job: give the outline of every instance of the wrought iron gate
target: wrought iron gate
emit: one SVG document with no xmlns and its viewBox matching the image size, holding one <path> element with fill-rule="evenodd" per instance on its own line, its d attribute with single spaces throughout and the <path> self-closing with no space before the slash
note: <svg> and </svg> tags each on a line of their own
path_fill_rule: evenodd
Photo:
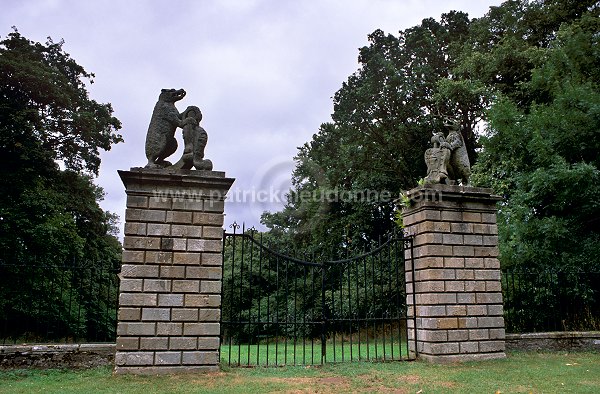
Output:
<svg viewBox="0 0 600 394">
<path fill-rule="evenodd" d="M 411 360 L 416 356 L 409 351 L 407 321 L 412 320 L 414 326 L 414 317 L 408 317 L 405 292 L 405 264 L 412 264 L 412 259 L 405 260 L 405 250 L 412 247 L 411 239 L 403 237 L 401 233 L 391 235 L 370 249 L 351 257 L 347 244 L 334 253 L 335 259 L 323 257 L 323 253 L 310 252 L 294 253 L 273 250 L 255 229 L 245 230 L 234 224 L 231 233 L 225 232 L 223 252 L 223 276 L 221 330 L 221 364 L 235 366 L 250 366 L 311 365 L 331 362 Z"/>
</svg>

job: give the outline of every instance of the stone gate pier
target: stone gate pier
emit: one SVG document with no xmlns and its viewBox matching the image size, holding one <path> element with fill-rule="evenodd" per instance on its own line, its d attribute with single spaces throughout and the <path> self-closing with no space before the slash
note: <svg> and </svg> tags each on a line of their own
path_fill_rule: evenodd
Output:
<svg viewBox="0 0 600 394">
<path fill-rule="evenodd" d="M 127 199 L 124 245 L 121 273 L 115 365 L 115 373 L 142 373 L 147 374 L 218 370 L 220 324 L 224 199 L 234 180 L 217 171 L 133 168 L 129 171 L 118 171 L 126 189 Z"/>
<path fill-rule="evenodd" d="M 411 205 L 403 211 L 404 222 L 408 234 L 414 236 L 413 250 L 414 268 L 407 266 L 406 271 L 408 315 L 416 314 L 416 331 L 409 320 L 409 343 L 413 352 L 416 346 L 419 358 L 433 362 L 449 362 L 505 358 L 505 336 L 500 264 L 498 258 L 498 236 L 496 220 L 496 204 L 501 197 L 493 195 L 491 189 L 436 184 L 417 188 L 407 192 Z"/>
</svg>

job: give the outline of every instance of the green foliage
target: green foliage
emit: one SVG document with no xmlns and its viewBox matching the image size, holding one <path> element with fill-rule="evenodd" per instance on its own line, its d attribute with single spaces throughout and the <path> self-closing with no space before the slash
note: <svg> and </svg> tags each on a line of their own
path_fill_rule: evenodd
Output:
<svg viewBox="0 0 600 394">
<path fill-rule="evenodd" d="M 99 149 L 109 150 L 112 144 L 123 140 L 116 132 L 121 123 L 112 116 L 111 104 L 100 104 L 88 97 L 85 81 L 92 82 L 93 74 L 87 72 L 62 50 L 63 42 L 55 43 L 50 39 L 44 44 L 33 42 L 20 35 L 16 30 L 0 43 L 0 263 L 4 265 L 0 288 L 3 307 L 0 311 L 0 321 L 38 320 L 36 313 L 51 314 L 58 311 L 64 327 L 74 327 L 96 319 L 93 315 L 106 308 L 101 299 L 81 288 L 75 297 L 65 301 L 62 291 L 70 293 L 75 284 L 62 286 L 67 282 L 75 281 L 79 275 L 72 263 L 90 264 L 104 272 L 106 281 L 114 281 L 114 274 L 109 272 L 120 262 L 121 246 L 115 235 L 116 216 L 102 210 L 98 204 L 104 196 L 102 189 L 94 184 L 91 176 L 97 174 L 100 162 Z M 43 275 L 26 276 L 28 271 L 47 268 Z M 77 306 L 77 319 L 69 314 L 73 306 Z M 37 301 L 24 294 L 36 294 Z"/>
</svg>

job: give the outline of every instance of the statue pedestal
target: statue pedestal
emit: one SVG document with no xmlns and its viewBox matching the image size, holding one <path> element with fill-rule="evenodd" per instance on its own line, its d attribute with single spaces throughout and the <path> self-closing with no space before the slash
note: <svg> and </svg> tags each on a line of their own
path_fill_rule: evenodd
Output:
<svg viewBox="0 0 600 394">
<path fill-rule="evenodd" d="M 133 168 L 129 171 L 118 171 L 126 188 L 127 204 L 119 300 L 115 373 L 133 373 L 148 374 L 218 370 L 219 356 L 223 226 L 225 196 L 235 179 L 226 178 L 224 172 L 179 170 L 157 170 Z"/>
<path fill-rule="evenodd" d="M 501 198 L 491 194 L 491 189 L 442 185 L 414 188 L 407 193 L 412 205 L 403 211 L 404 222 L 408 234 L 414 236 L 413 252 L 414 271 L 408 266 L 406 273 L 408 314 L 416 313 L 416 348 L 419 358 L 432 362 L 450 362 L 505 358 L 505 336 L 500 264 L 498 258 L 498 241 L 496 219 L 496 204 Z M 409 343 L 414 353 L 415 347 L 415 328 L 409 320 Z"/>
</svg>

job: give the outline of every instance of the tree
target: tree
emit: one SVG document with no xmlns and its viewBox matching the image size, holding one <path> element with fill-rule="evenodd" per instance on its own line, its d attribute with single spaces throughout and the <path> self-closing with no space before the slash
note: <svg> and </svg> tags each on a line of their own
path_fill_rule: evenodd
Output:
<svg viewBox="0 0 600 394">
<path fill-rule="evenodd" d="M 272 230 L 287 234 L 286 240 L 302 244 L 337 245 L 351 237 L 354 242 L 368 244 L 394 229 L 394 200 L 402 191 L 414 186 L 425 173 L 423 155 L 433 131 L 442 129 L 440 113 L 450 109 L 436 97 L 438 81 L 449 75 L 456 59 L 456 49 L 461 47 L 468 34 L 470 21 L 465 13 L 452 12 L 443 15 L 440 22 L 430 18 L 423 20 L 421 25 L 403 31 L 396 37 L 378 30 L 369 35 L 369 45 L 360 49 L 359 57 L 360 69 L 348 78 L 334 97 L 333 123 L 324 123 L 311 141 L 300 148 L 296 157 L 297 165 L 293 175 L 293 190 L 289 193 L 288 203 L 282 212 L 264 214 L 261 221 Z M 477 117 L 465 109 L 463 120 L 466 140 L 471 154 L 475 155 L 475 143 L 472 131 Z"/>
<path fill-rule="evenodd" d="M 49 38 L 45 45 L 25 39 L 16 29 L 0 42 L 0 186 L 0 260 L 4 271 L 0 283 L 1 314 L 15 313 L 21 317 L 31 312 L 35 302 L 38 310 L 43 310 L 39 303 L 47 302 L 55 297 L 58 304 L 52 308 L 68 307 L 60 302 L 72 302 L 55 293 L 57 280 L 72 281 L 72 286 L 76 286 L 78 272 L 75 266 L 88 265 L 96 269 L 109 270 L 119 266 L 121 247 L 113 232 L 115 215 L 102 210 L 98 204 L 104 196 L 102 189 L 93 184 L 92 176 L 97 174 L 100 162 L 99 149 L 109 150 L 112 144 L 123 141 L 117 132 L 121 123 L 113 116 L 110 104 L 100 104 L 89 98 L 85 83 L 93 81 L 93 74 L 87 72 L 63 51 L 63 42 L 55 43 Z M 31 284 L 31 293 L 42 288 L 40 299 L 23 303 L 16 300 L 25 289 L 20 288 L 25 275 L 32 266 L 62 267 L 56 270 L 49 269 Z M 100 307 L 93 295 L 80 293 L 88 318 Z M 67 324 L 80 325 L 77 320 Z"/>
</svg>

